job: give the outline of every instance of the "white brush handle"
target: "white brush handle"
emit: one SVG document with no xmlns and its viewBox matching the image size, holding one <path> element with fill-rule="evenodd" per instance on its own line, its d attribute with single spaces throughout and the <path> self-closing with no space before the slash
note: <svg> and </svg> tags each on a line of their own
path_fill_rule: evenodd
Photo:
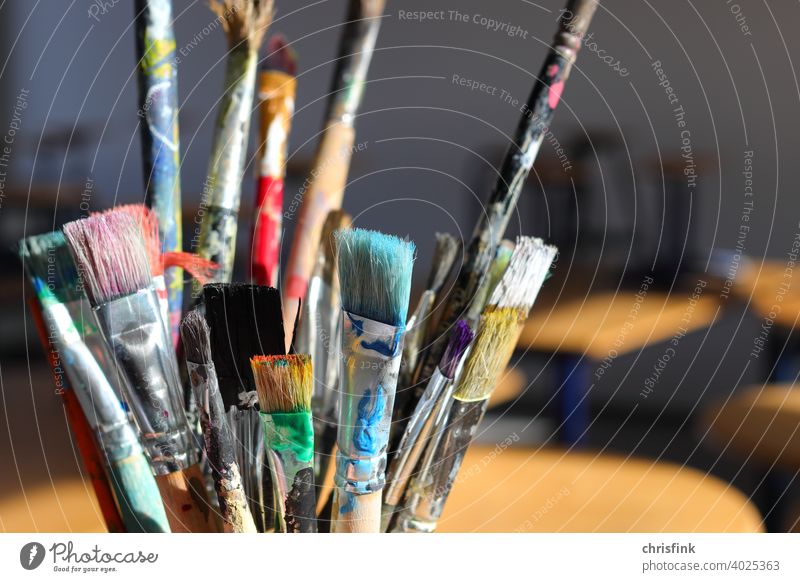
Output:
<svg viewBox="0 0 800 582">
<path fill-rule="evenodd" d="M 360 495 L 351 494 L 337 487 L 335 494 L 332 533 L 380 533 L 382 497 L 381 491 Z"/>
</svg>

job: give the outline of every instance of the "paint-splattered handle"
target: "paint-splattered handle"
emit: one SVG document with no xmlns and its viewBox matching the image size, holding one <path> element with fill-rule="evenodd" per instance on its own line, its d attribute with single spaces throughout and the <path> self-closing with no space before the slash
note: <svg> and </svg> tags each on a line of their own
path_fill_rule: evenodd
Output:
<svg viewBox="0 0 800 582">
<path fill-rule="evenodd" d="M 184 470 L 157 476 L 156 480 L 164 503 L 171 531 L 175 533 L 215 533 L 221 531 L 216 520 L 216 515 L 207 497 L 205 481 L 202 471 L 198 465 L 194 465 Z"/>
<path fill-rule="evenodd" d="M 113 462 L 109 464 L 110 478 L 126 528 L 128 533 L 170 533 L 170 528 L 158 487 L 149 464 L 144 454 L 140 453 Z"/>
<path fill-rule="evenodd" d="M 552 121 L 554 112 L 561 99 L 565 84 L 574 63 L 584 35 L 597 8 L 597 0 L 570 0 L 560 14 L 559 28 L 550 51 L 526 103 L 512 143 L 509 148 L 485 211 L 480 217 L 466 251 L 466 256 L 439 322 L 434 341 L 426 354 L 416 381 L 424 381 L 430 377 L 439 361 L 447 343 L 447 331 L 468 308 L 488 271 L 542 143 Z"/>
<path fill-rule="evenodd" d="M 104 468 L 102 451 L 95 437 L 95 433 L 90 425 L 77 397 L 64 374 L 56 372 L 60 366 L 58 350 L 51 348 L 48 329 L 45 323 L 40 306 L 32 295 L 28 300 L 28 305 L 43 347 L 49 362 L 57 392 L 62 396 L 66 415 L 71 429 L 74 435 L 80 456 L 89 475 L 104 521 L 109 532 L 114 533 L 125 532 L 125 526 L 114 496 L 113 490 Z"/>
<path fill-rule="evenodd" d="M 269 176 L 262 176 L 259 178 L 256 204 L 257 208 L 257 213 L 254 223 L 251 262 L 251 276 L 254 283 L 273 287 L 277 287 L 278 280 L 283 203 L 284 183 L 283 179 Z"/>
<path fill-rule="evenodd" d="M 135 4 L 139 91 L 139 115 L 143 150 L 144 178 L 147 204 L 155 211 L 158 221 L 160 241 L 165 252 L 182 251 L 182 222 L 177 82 L 177 72 L 171 0 L 137 0 Z M 170 315 L 168 321 L 173 340 L 177 341 L 178 327 L 182 305 L 183 278 L 181 269 L 170 268 L 165 273 Z"/>
<path fill-rule="evenodd" d="M 379 533 L 380 529 L 382 496 L 380 491 L 362 495 L 356 495 L 338 488 L 335 491 L 332 519 L 332 533 Z"/>
<path fill-rule="evenodd" d="M 284 220 L 289 221 L 297 219 L 293 240 L 285 276 L 285 298 L 284 313 L 290 313 L 293 321 L 297 308 L 297 301 L 305 297 L 309 280 L 315 264 L 324 222 L 329 212 L 341 206 L 351 158 L 355 135 L 353 126 L 347 123 L 335 122 L 327 126 L 323 134 L 315 159 L 310 179 L 292 199 L 284 214 Z M 291 305 L 285 302 L 290 299 Z"/>
</svg>

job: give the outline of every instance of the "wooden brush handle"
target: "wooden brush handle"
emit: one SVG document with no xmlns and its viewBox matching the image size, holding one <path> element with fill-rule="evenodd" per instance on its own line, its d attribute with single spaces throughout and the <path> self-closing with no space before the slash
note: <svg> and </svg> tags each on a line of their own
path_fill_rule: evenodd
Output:
<svg viewBox="0 0 800 582">
<path fill-rule="evenodd" d="M 382 491 L 361 495 L 355 495 L 344 492 L 338 487 L 335 493 L 332 533 L 379 533 L 381 524 Z"/>
<path fill-rule="evenodd" d="M 156 481 L 162 497 L 172 533 L 198 533 L 219 532 L 220 529 L 216 521 L 216 517 L 207 497 L 203 474 L 198 465 L 194 465 L 184 470 L 157 476 Z"/>
<path fill-rule="evenodd" d="M 309 280 L 315 263 L 324 222 L 330 210 L 338 209 L 341 205 L 350 162 L 355 135 L 353 125 L 336 122 L 328 125 L 323 135 L 315 160 L 311 183 L 302 199 L 286 271 L 285 296 L 294 302 L 284 308 L 284 314 L 289 313 L 293 321 L 296 310 L 296 300 L 304 298 Z M 296 202 L 292 200 L 285 215 L 288 221 L 293 219 L 293 213 L 297 211 Z M 284 329 L 292 329 L 291 325 Z"/>
</svg>

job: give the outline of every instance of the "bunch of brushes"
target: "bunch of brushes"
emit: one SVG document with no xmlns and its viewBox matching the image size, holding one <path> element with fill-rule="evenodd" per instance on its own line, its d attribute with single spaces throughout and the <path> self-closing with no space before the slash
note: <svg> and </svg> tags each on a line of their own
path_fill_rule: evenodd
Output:
<svg viewBox="0 0 800 582">
<path fill-rule="evenodd" d="M 260 73 L 258 56 L 273 14 L 273 0 L 211 0 L 228 38 L 225 82 L 209 162 L 205 208 L 196 255 L 181 251 L 177 76 L 170 0 L 137 0 L 136 14 L 146 205 L 120 206 L 64 225 L 62 230 L 22 239 L 18 250 L 33 291 L 30 307 L 110 532 L 434 532 L 464 455 L 487 408 L 488 399 L 510 361 L 523 324 L 548 273 L 557 250 L 536 238 L 502 239 L 596 7 L 596 0 L 569 0 L 494 189 L 470 240 L 464 246 L 450 234 L 437 234 L 432 268 L 422 293 L 409 315 L 415 247 L 407 238 L 351 227 L 351 217 L 341 209 L 359 108 L 383 12 L 384 0 L 350 0 L 324 126 L 284 271 L 280 266 L 284 179 L 295 94 L 296 56 L 283 36 L 271 37 Z M 252 111 L 258 115 L 257 184 L 247 282 L 232 282 L 242 184 Z M 193 302 L 182 301 L 183 272 L 194 278 Z"/>
</svg>

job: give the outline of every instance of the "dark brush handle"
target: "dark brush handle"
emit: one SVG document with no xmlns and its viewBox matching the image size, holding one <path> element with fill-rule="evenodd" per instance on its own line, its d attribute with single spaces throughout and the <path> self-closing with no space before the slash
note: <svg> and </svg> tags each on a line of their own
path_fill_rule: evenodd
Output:
<svg viewBox="0 0 800 582">
<path fill-rule="evenodd" d="M 570 0 L 561 12 L 558 32 L 530 95 L 522 117 L 517 128 L 514 140 L 505 156 L 500 175 L 495 185 L 485 212 L 481 214 L 476 226 L 457 280 L 450 294 L 432 344 L 417 375 L 417 392 L 408 405 L 407 413 L 411 413 L 429 377 L 433 374 L 448 340 L 449 330 L 458 318 L 463 317 L 489 268 L 537 154 L 544 136 L 547 132 L 568 76 L 575 61 L 581 42 L 597 7 L 597 0 Z"/>
</svg>

